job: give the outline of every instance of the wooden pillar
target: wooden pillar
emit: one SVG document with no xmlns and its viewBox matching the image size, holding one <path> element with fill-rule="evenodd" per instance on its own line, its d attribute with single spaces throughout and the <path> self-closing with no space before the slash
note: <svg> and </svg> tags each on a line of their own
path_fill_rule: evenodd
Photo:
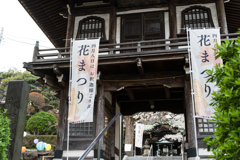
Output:
<svg viewBox="0 0 240 160">
<path fill-rule="evenodd" d="M 60 99 L 59 113 L 58 124 L 57 138 L 56 145 L 56 150 L 63 150 L 63 144 L 64 136 L 67 125 L 68 109 L 68 90 L 69 84 L 67 79 L 66 83 L 66 87 L 61 90 Z"/>
<path fill-rule="evenodd" d="M 115 157 L 115 122 L 117 121 L 115 121 L 110 128 L 111 136 L 111 159 L 114 159 Z M 113 114 L 114 117 L 116 113 L 116 96 L 113 92 L 112 97 L 112 104 L 114 116 Z"/>
<path fill-rule="evenodd" d="M 65 47 L 70 47 L 70 41 L 71 43 L 70 39 L 75 37 L 73 37 L 74 29 L 75 15 L 73 11 L 74 10 L 71 10 L 71 14 L 72 15 L 68 14 L 68 21 L 66 35 Z M 67 51 L 69 51 L 68 49 Z"/>
<path fill-rule="evenodd" d="M 126 153 L 128 156 L 133 156 L 133 152 L 134 138 L 134 120 L 132 116 L 124 116 L 124 122 L 126 127 L 125 134 L 125 144 L 131 144 L 132 146 L 131 151 Z"/>
<path fill-rule="evenodd" d="M 169 0 L 169 22 L 170 34 L 170 38 L 176 38 L 177 36 L 177 29 L 176 14 L 176 9 L 175 0 Z M 167 36 L 166 38 L 168 38 Z"/>
<path fill-rule="evenodd" d="M 116 42 L 116 34 L 117 20 L 116 13 L 116 9 L 115 5 L 112 4 L 110 11 L 110 15 L 109 28 L 110 26 L 109 35 L 109 43 L 111 44 L 115 44 Z M 115 54 L 115 52 L 114 51 L 110 51 L 110 54 Z M 115 46 L 110 46 L 110 48 L 115 48 Z"/>
<path fill-rule="evenodd" d="M 109 42 L 112 43 L 116 43 L 116 30 L 117 24 L 116 26 L 117 22 L 116 24 L 117 20 L 116 13 L 116 9 L 115 5 L 112 5 L 110 11 L 110 20 L 109 24 L 110 22 L 109 27 L 110 28 L 109 35 Z"/>
<path fill-rule="evenodd" d="M 96 132 L 95 136 L 99 136 L 97 135 L 104 129 L 105 119 L 105 100 L 104 87 L 105 86 L 102 85 L 98 86 L 97 91 L 97 98 L 96 119 Z M 103 142 L 103 138 L 101 138 L 100 143 L 101 149 L 105 149 Z"/>
<path fill-rule="evenodd" d="M 188 151 L 188 157 L 196 157 L 196 145 L 195 136 L 194 123 L 193 106 L 191 91 L 191 86 L 190 81 L 185 81 L 184 92 L 185 93 L 184 97 L 186 112 L 186 122 L 184 123 L 187 123 L 187 131 Z"/>
<path fill-rule="evenodd" d="M 224 0 L 217 0 L 216 3 L 217 12 L 219 24 L 220 28 L 221 26 L 220 30 L 221 34 L 226 34 L 228 33 L 228 29 L 227 25 L 226 16 L 224 4 Z"/>
</svg>

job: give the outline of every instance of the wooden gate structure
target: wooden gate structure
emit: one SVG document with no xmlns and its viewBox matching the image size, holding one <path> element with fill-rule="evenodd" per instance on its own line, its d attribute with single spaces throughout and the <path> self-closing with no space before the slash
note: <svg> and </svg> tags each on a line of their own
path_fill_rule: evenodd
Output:
<svg viewBox="0 0 240 160">
<path fill-rule="evenodd" d="M 200 141 L 204 136 L 212 134 L 213 128 L 211 124 L 207 121 L 197 121 L 197 124 L 204 124 L 205 128 L 197 127 L 198 138 L 198 142 L 195 141 L 194 132 L 191 90 L 189 71 L 189 60 L 188 56 L 186 32 L 184 28 L 188 27 L 193 28 L 198 28 L 221 27 L 221 39 L 233 38 L 240 34 L 233 33 L 237 32 L 238 25 L 233 16 L 239 11 L 240 3 L 236 0 L 232 0 L 224 5 L 224 0 L 136 0 L 132 1 L 120 0 L 43 0 L 39 1 L 25 0 L 18 0 L 33 19 L 47 36 L 56 48 L 50 49 L 41 49 L 37 42 L 34 50 L 32 62 L 24 63 L 24 67 L 33 74 L 40 77 L 38 83 L 46 84 L 53 88 L 58 94 L 60 101 L 56 150 L 66 151 L 67 134 L 68 97 L 70 57 L 69 59 L 70 41 L 68 40 L 72 38 L 76 39 L 93 38 L 101 37 L 98 72 L 100 76 L 97 82 L 97 95 L 95 99 L 94 122 L 92 123 L 75 124 L 70 126 L 70 152 L 73 156 L 70 159 L 76 159 L 75 151 L 81 154 L 104 127 L 107 120 L 109 120 L 120 110 L 123 115 L 131 115 L 138 112 L 153 111 L 169 111 L 173 113 L 181 114 L 185 114 L 188 149 L 188 157 L 196 157 L 196 149 L 195 144 L 198 143 L 199 148 L 203 148 L 204 144 Z M 118 137 L 117 122 L 108 132 L 101 145 L 105 159 L 118 159 Z M 227 11 L 227 22 L 226 19 L 225 8 Z M 92 151 L 89 156 L 95 156 Z M 228 35 L 228 31 L 232 33 Z"/>
</svg>

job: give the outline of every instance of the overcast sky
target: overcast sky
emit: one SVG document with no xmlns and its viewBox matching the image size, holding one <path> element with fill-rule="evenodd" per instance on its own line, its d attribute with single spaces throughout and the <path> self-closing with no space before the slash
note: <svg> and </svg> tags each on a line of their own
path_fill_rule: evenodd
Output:
<svg viewBox="0 0 240 160">
<path fill-rule="evenodd" d="M 8 0 L 6 1 L 0 0 L 0 34 L 3 26 L 4 29 L 3 34 L 3 38 L 0 45 L 0 71 L 6 71 L 13 66 L 22 71 L 26 71 L 22 67 L 22 62 L 31 62 L 32 58 L 33 51 L 35 43 L 38 40 L 40 43 L 40 48 L 44 49 L 44 48 L 48 47 L 49 48 L 53 48 L 53 46 L 46 36 L 36 24 L 17 0 Z"/>
</svg>

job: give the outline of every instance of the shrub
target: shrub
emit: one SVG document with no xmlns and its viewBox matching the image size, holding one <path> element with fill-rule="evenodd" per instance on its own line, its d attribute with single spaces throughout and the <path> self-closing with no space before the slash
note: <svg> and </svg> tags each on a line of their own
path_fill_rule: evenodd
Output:
<svg viewBox="0 0 240 160">
<path fill-rule="evenodd" d="M 216 82 L 216 86 L 218 86 L 219 90 L 213 93 L 212 104 L 210 105 L 215 106 L 215 111 L 213 119 L 216 123 L 216 132 L 214 132 L 215 137 L 213 138 L 208 137 L 203 140 L 207 144 L 207 148 L 213 152 L 215 158 L 219 160 L 235 160 L 240 159 L 240 66 L 240 37 L 234 42 L 230 42 L 226 39 L 224 45 L 223 43 L 221 47 L 217 45 L 218 52 L 216 58 L 221 57 L 225 63 L 221 66 L 217 65 L 211 72 L 209 70 L 210 82 Z"/>
<path fill-rule="evenodd" d="M 37 80 L 37 78 L 27 77 L 29 78 L 26 78 L 23 80 L 30 84 L 34 84 Z"/>
<path fill-rule="evenodd" d="M 29 100 L 37 105 L 42 104 L 46 103 L 45 102 L 44 96 L 40 93 L 36 92 L 33 92 L 29 93 Z"/>
<path fill-rule="evenodd" d="M 48 98 L 45 96 L 44 95 L 45 102 L 48 103 L 50 102 L 49 98 Z"/>
<path fill-rule="evenodd" d="M 26 130 L 31 134 L 44 135 L 52 134 L 56 134 L 57 131 L 56 126 L 57 120 L 51 113 L 47 113 L 42 111 L 42 112 L 37 113 L 30 118 L 27 122 Z"/>
<path fill-rule="evenodd" d="M 24 146 L 28 149 L 32 148 L 36 148 L 36 144 L 34 144 L 34 139 L 38 139 L 39 141 L 40 143 L 40 141 L 44 142 L 48 144 L 51 144 L 52 148 L 55 146 L 56 146 L 56 135 L 28 135 L 24 137 L 23 140 L 23 146 Z"/>
<path fill-rule="evenodd" d="M 0 125 L 1 123 L 0 128 L 0 159 L 3 160 L 7 160 L 6 151 L 7 151 L 7 147 L 9 143 L 10 137 L 10 127 L 9 129 L 10 122 L 6 115 L 6 110 L 5 110 L 2 112 L 1 110 L 0 115 Z"/>
<path fill-rule="evenodd" d="M 43 105 L 41 109 L 45 111 L 48 111 L 53 109 L 55 107 L 51 105 L 44 105 L 44 107 Z"/>
</svg>

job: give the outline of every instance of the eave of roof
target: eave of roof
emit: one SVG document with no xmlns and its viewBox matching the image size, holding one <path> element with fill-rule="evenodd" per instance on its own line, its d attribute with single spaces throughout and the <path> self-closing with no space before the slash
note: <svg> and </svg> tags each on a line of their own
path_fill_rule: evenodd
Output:
<svg viewBox="0 0 240 160">
<path fill-rule="evenodd" d="M 33 0 L 35 1 L 29 0 L 19 0 L 19 1 L 24 8 L 45 34 L 53 44 L 56 47 L 61 47 L 65 46 L 65 42 L 62 40 L 66 38 L 67 20 L 68 19 L 65 19 L 61 16 L 59 14 L 63 9 L 63 2 L 59 0 L 50 0 L 52 1 L 46 0 Z"/>
<path fill-rule="evenodd" d="M 229 33 L 234 33 L 238 31 L 238 28 L 240 28 L 240 1 L 238 0 L 230 0 L 229 2 L 225 3 L 225 9 L 227 22 L 228 28 Z"/>
</svg>

